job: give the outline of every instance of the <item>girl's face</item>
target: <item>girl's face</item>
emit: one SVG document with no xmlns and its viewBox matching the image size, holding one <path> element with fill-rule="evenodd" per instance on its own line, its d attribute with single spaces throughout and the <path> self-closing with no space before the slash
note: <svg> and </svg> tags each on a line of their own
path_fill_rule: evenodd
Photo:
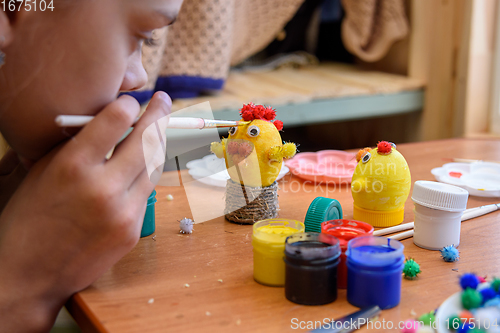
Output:
<svg viewBox="0 0 500 333">
<path fill-rule="evenodd" d="M 6 45 L 0 46 L 6 57 L 5 65 L 0 68 L 0 131 L 18 154 L 27 159 L 37 160 L 70 135 L 66 131 L 56 126 L 54 120 L 58 114 L 95 115 L 106 105 L 114 100 L 119 92 L 137 89 L 146 84 L 147 76 L 141 62 L 141 48 L 144 40 L 150 38 L 153 30 L 174 22 L 183 0 L 54 0 L 54 12 L 24 11 L 9 16 L 0 10 L 0 41 L 5 37 Z"/>
</svg>

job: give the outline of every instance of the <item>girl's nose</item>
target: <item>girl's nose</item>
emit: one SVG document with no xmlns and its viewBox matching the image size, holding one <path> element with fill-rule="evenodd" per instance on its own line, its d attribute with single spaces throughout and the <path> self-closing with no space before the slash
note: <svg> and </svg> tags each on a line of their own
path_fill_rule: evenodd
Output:
<svg viewBox="0 0 500 333">
<path fill-rule="evenodd" d="M 141 53 L 140 49 L 132 55 L 128 65 L 127 70 L 124 77 L 120 91 L 131 91 L 136 90 L 144 86 L 147 82 L 148 76 L 142 64 Z"/>
</svg>

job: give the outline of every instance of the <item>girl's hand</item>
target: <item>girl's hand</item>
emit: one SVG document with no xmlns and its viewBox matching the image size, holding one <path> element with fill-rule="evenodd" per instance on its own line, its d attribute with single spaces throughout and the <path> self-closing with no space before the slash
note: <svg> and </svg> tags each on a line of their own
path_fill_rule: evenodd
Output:
<svg viewBox="0 0 500 333">
<path fill-rule="evenodd" d="M 140 112 L 140 106 L 132 97 L 123 96 L 110 104 L 73 138 L 54 150 L 34 165 L 5 208 L 0 218 L 0 332 L 19 332 L 21 328 L 30 331 L 50 329 L 58 310 L 72 294 L 87 287 L 136 245 L 139 239 L 148 197 L 154 189 L 154 184 L 149 180 L 143 153 L 142 142 L 158 142 L 157 138 L 143 138 L 143 132 L 150 125 L 164 117 L 169 117 L 171 102 L 167 94 L 160 92 L 154 96 L 147 110 L 128 137 L 116 149 L 108 161 L 105 157 L 133 123 Z M 167 121 L 158 121 L 161 131 L 165 132 Z"/>
</svg>

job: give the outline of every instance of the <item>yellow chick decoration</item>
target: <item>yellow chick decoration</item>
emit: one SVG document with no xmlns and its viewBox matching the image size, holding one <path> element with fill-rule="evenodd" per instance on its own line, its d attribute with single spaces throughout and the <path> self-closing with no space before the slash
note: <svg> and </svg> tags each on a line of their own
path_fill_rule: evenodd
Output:
<svg viewBox="0 0 500 333">
<path fill-rule="evenodd" d="M 407 163 L 403 156 L 397 151 L 395 145 L 386 141 L 381 141 L 375 149 L 364 149 L 359 151 L 357 155 L 358 164 L 352 177 L 351 190 L 354 202 L 353 219 L 363 221 L 369 223 L 375 227 L 386 227 L 400 224 L 404 218 L 404 206 L 410 191 L 411 183 L 411 177 L 409 168 Z"/>
<path fill-rule="evenodd" d="M 211 145 L 211 151 L 219 158 L 224 157 L 228 172 L 232 180 L 243 185 L 255 187 L 266 187 L 271 185 L 276 179 L 281 169 L 283 159 L 287 159 L 293 157 L 296 152 L 296 145 L 293 143 L 282 143 L 279 131 L 283 129 L 283 123 L 279 120 L 275 120 L 276 114 L 275 110 L 270 107 L 266 107 L 250 103 L 242 107 L 240 113 L 243 121 L 248 123 L 235 127 L 231 127 L 229 131 L 229 137 L 224 139 L 220 142 L 213 142 Z"/>
</svg>

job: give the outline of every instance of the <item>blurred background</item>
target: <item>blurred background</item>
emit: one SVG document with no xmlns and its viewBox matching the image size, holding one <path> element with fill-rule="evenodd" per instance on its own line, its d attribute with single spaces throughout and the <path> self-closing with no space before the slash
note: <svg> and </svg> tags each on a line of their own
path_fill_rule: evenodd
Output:
<svg viewBox="0 0 500 333">
<path fill-rule="evenodd" d="M 348 149 L 374 145 L 381 139 L 397 143 L 458 137 L 500 136 L 500 106 L 498 93 L 500 86 L 500 9 L 496 0 L 225 0 L 185 0 L 176 24 L 154 32 L 155 44 L 144 46 L 143 60 L 150 81 L 140 92 L 131 93 L 145 106 L 155 90 L 164 90 L 174 98 L 173 111 L 209 100 L 215 119 L 239 119 L 238 109 L 245 103 L 266 104 L 277 109 L 277 118 L 284 122 L 283 140 L 300 143 L 299 151 L 315 151 L 323 149 Z M 186 153 L 181 162 L 181 168 L 188 160 L 206 155 L 209 143 L 207 138 L 206 146 Z M 189 139 L 190 133 L 169 136 L 170 145 Z M 6 144 L 1 142 L 0 153 L 6 150 Z"/>
<path fill-rule="evenodd" d="M 277 109 L 277 118 L 284 122 L 283 140 L 299 143 L 299 151 L 316 151 L 324 149 L 345 149 L 373 146 L 382 139 L 398 143 L 461 137 L 500 137 L 500 106 L 498 93 L 500 86 L 500 10 L 498 0 L 251 0 L 240 2 L 233 0 L 185 0 L 181 13 L 175 24 L 164 31 L 156 31 L 157 45 L 144 47 L 144 64 L 150 76 L 149 84 L 134 96 L 144 104 L 156 90 L 164 90 L 174 98 L 174 112 L 209 100 L 215 119 L 239 120 L 238 111 L 244 103 L 266 104 Z M 205 146 L 185 153 L 180 160 L 182 168 L 188 160 L 208 155 L 209 140 Z M 189 139 L 189 132 L 168 136 L 170 146 Z M 170 170 L 176 168 L 171 159 L 164 168 Z"/>
</svg>

